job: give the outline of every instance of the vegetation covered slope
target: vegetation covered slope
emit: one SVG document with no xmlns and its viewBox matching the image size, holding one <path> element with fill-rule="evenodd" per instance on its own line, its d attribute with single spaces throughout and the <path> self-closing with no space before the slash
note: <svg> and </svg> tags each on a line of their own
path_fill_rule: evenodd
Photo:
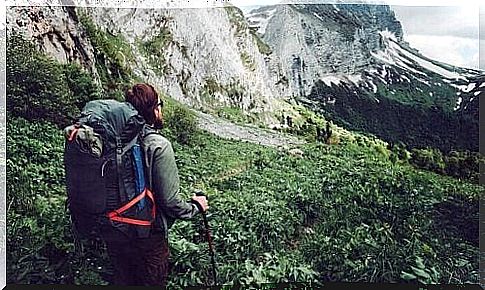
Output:
<svg viewBox="0 0 485 290">
<path fill-rule="evenodd" d="M 181 177 L 182 195 L 188 199 L 196 187 L 208 193 L 211 208 L 209 218 L 217 254 L 218 284 L 296 281 L 382 281 L 403 282 L 478 283 L 478 196 L 482 186 L 416 169 L 403 162 L 391 158 L 387 150 L 371 142 L 344 142 L 328 145 L 314 142 L 302 147 L 304 154 L 302 158 L 274 149 L 242 142 L 225 140 L 195 129 L 193 117 L 183 107 L 173 102 L 168 106 L 166 136 L 173 141 Z M 7 283 L 53 283 L 106 284 L 112 272 L 103 247 L 99 241 L 75 243 L 69 230 L 69 219 L 63 207 L 66 195 L 62 162 L 63 142 L 62 127 L 68 120 L 61 118 L 69 107 L 74 112 L 78 106 L 75 88 L 98 88 L 99 93 L 79 94 L 89 99 L 107 96 L 81 68 L 76 70 L 73 87 L 67 82 L 63 66 L 33 50 L 29 58 L 15 57 L 21 40 L 11 47 L 9 37 L 7 73 L 7 100 L 8 104 L 7 139 Z M 211 283 L 210 261 L 200 219 L 176 223 L 171 230 L 172 269 L 170 287 Z M 36 104 L 35 111 L 31 109 L 20 104 Z M 20 82 L 28 76 L 30 82 Z"/>
<path fill-rule="evenodd" d="M 388 98 L 386 94 L 382 95 L 378 92 L 375 96 L 370 96 L 364 93 L 357 93 L 354 88 L 349 86 L 335 87 L 330 89 L 318 82 L 308 99 L 317 104 L 313 109 L 320 110 L 328 118 L 333 120 L 339 125 L 352 130 L 371 133 L 387 141 L 396 143 L 400 141 L 406 144 L 410 148 L 423 148 L 428 147 L 439 148 L 442 152 L 447 153 L 451 150 L 468 150 L 478 152 L 479 123 L 477 118 L 462 112 L 449 112 L 440 107 L 427 107 L 416 104 L 407 104 Z M 321 102 L 329 92 L 335 96 L 336 100 L 334 106 L 328 106 Z M 376 96 L 379 101 L 375 101 Z"/>
<path fill-rule="evenodd" d="M 223 140 L 205 133 L 198 133 L 190 145 L 174 144 L 182 182 L 182 194 L 188 198 L 194 188 L 203 188 L 208 193 L 211 206 L 210 220 L 217 253 L 219 281 L 224 283 L 243 282 L 304 281 L 401 281 L 405 278 L 415 278 L 425 282 L 478 282 L 478 194 L 482 187 L 414 169 L 407 165 L 393 164 L 374 150 L 353 145 L 310 145 L 304 148 L 305 158 L 299 158 L 286 153 L 252 144 Z M 109 276 L 110 268 L 102 254 L 88 250 L 83 254 L 91 257 L 92 264 L 81 266 L 74 249 L 64 208 L 65 197 L 62 164 L 63 137 L 59 129 L 44 121 L 35 125 L 23 119 L 13 118 L 8 121 L 8 241 L 9 281 L 27 283 L 101 283 Z M 171 282 L 175 285 L 194 285 L 211 282 L 210 266 L 200 221 L 178 222 L 172 230 L 171 239 L 174 265 Z"/>
</svg>

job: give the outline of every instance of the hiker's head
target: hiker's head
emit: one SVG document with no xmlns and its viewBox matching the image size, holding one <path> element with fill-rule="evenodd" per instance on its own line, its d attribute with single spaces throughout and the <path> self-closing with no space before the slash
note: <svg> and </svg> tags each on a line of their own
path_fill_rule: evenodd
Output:
<svg viewBox="0 0 485 290">
<path fill-rule="evenodd" d="M 142 115 L 147 123 L 157 128 L 161 128 L 163 124 L 163 118 L 162 111 L 163 103 L 161 99 L 156 91 L 152 85 L 144 83 L 136 84 L 131 88 L 127 91 L 125 96 L 125 100 L 133 105 L 136 110 Z"/>
</svg>

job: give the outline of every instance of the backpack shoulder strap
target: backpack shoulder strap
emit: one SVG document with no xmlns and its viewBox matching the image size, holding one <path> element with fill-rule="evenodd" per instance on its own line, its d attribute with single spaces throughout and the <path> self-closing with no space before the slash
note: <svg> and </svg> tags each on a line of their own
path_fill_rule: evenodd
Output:
<svg viewBox="0 0 485 290">
<path fill-rule="evenodd" d="M 116 136 L 116 165 L 118 177 L 120 199 L 123 203 L 127 202 L 125 188 L 121 170 L 122 168 L 122 156 L 126 154 L 137 142 L 138 140 L 138 136 L 136 136 L 129 142 L 124 146 L 123 145 L 121 140 L 119 136 Z"/>
<path fill-rule="evenodd" d="M 144 141 L 145 139 L 146 138 L 151 135 L 160 135 L 160 133 L 156 130 L 152 128 L 147 125 L 146 124 L 141 133 L 141 137 L 140 144 L 142 144 L 142 147 L 145 147 Z M 153 182 L 153 179 L 152 172 L 150 172 L 150 168 L 147 168 L 148 179 L 148 183 L 147 187 L 148 187 L 152 190 L 153 190 L 152 186 Z M 150 163 L 149 164 L 148 156 L 145 155 L 144 157 L 146 166 L 148 167 Z M 146 152 L 145 150 L 147 149 L 144 149 L 145 153 Z"/>
</svg>

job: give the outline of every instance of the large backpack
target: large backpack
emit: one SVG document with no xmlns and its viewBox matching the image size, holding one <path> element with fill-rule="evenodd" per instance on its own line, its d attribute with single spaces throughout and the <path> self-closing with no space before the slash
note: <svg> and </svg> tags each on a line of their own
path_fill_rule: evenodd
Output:
<svg viewBox="0 0 485 290">
<path fill-rule="evenodd" d="M 66 205 L 70 212 L 73 228 L 80 237 L 99 237 L 101 232 L 111 231 L 124 233 L 127 237 L 147 237 L 150 233 L 151 226 L 155 218 L 155 204 L 152 193 L 146 186 L 144 177 L 146 173 L 143 159 L 142 141 L 145 122 L 143 118 L 130 103 L 111 100 L 95 100 L 87 103 L 83 109 L 77 123 L 65 129 L 66 139 L 64 155 L 64 160 L 68 198 Z"/>
</svg>

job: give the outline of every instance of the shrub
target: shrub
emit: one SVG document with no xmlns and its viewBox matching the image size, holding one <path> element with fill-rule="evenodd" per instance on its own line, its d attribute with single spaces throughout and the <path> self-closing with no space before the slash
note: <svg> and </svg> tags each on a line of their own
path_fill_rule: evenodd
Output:
<svg viewBox="0 0 485 290">
<path fill-rule="evenodd" d="M 484 161 L 482 156 L 479 152 L 461 151 L 463 152 L 455 151 L 451 151 L 448 155 L 444 156 L 445 168 L 446 174 L 455 177 L 465 179 L 470 179 L 471 181 L 478 182 L 480 175 L 479 165 Z"/>
<path fill-rule="evenodd" d="M 197 122 L 194 113 L 192 112 L 185 106 L 172 100 L 165 99 L 167 105 L 164 112 L 164 116 L 165 126 L 164 133 L 170 137 L 174 138 L 178 142 L 181 144 L 189 144 L 191 141 L 197 130 Z"/>
<path fill-rule="evenodd" d="M 92 77 L 87 73 L 77 64 L 73 63 L 65 65 L 64 73 L 66 77 L 66 81 L 69 89 L 72 94 L 73 98 L 73 103 L 80 111 L 88 101 L 97 99 L 101 99 L 101 92 L 99 88 Z"/>
<path fill-rule="evenodd" d="M 454 177 L 464 179 L 468 179 L 474 182 L 478 182 L 480 173 L 479 170 L 479 164 L 484 161 L 480 153 L 467 151 L 451 151 L 448 155 L 444 155 L 440 150 L 432 148 L 427 148 L 425 149 L 413 149 L 411 162 L 415 167 L 432 171 L 441 174 L 445 174 Z"/>
<path fill-rule="evenodd" d="M 393 159 L 397 158 L 397 159 L 407 163 L 410 159 L 411 157 L 411 153 L 406 149 L 406 145 L 405 144 L 401 142 L 397 142 L 396 144 L 389 144 L 389 145 L 391 152 L 391 156 Z M 395 157 L 392 157 L 392 155 L 395 155 Z"/>
<path fill-rule="evenodd" d="M 100 97 L 99 89 L 91 76 L 77 65 L 73 64 L 64 65 L 40 53 L 32 43 L 26 41 L 19 33 L 12 32 L 7 40 L 7 111 L 14 116 L 19 116 L 31 121 L 48 120 L 60 126 L 68 124 L 72 119 L 78 115 L 82 106 L 86 101 Z"/>
<path fill-rule="evenodd" d="M 73 99 L 66 85 L 66 80 L 62 66 L 37 52 L 33 44 L 26 41 L 18 33 L 12 33 L 7 40 L 7 69 L 6 73 L 7 83 L 7 108 L 8 112 L 16 116 L 21 116 L 30 120 L 48 119 L 58 123 L 66 123 L 69 117 L 74 117 L 78 110 L 73 104 Z"/>
<path fill-rule="evenodd" d="M 417 167 L 440 173 L 444 173 L 445 164 L 444 162 L 442 153 L 438 150 L 433 148 L 428 148 L 424 149 L 412 149 L 412 156 L 411 163 L 417 166 Z"/>
</svg>

